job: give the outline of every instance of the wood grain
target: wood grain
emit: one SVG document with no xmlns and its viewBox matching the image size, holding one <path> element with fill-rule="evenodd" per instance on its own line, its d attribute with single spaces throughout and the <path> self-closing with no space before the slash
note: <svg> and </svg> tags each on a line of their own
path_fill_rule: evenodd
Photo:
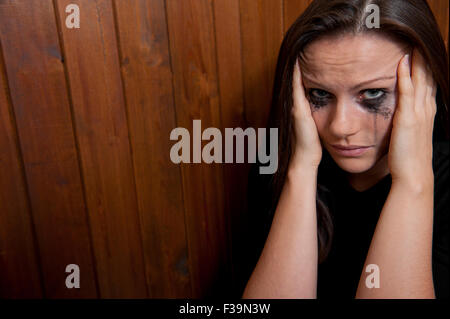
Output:
<svg viewBox="0 0 450 319">
<path fill-rule="evenodd" d="M 283 6 L 284 22 L 284 32 L 287 32 L 288 29 L 303 12 L 309 5 L 312 1 L 313 0 L 283 0 L 284 2 Z"/>
<path fill-rule="evenodd" d="M 188 250 L 186 234 L 181 175 L 180 167 L 172 163 L 168 157 L 171 146 L 169 139 L 171 130 L 177 126 L 173 98 L 172 75 L 170 63 L 169 49 L 164 0 L 131 0 L 129 1 L 115 1 L 120 42 L 121 64 L 126 98 L 138 196 L 139 208 L 142 218 L 142 231 L 145 254 L 147 280 L 152 298 L 185 298 L 191 295 L 190 275 L 188 267 Z"/>
<path fill-rule="evenodd" d="M 432 10 L 438 24 L 439 25 L 442 36 L 448 50 L 449 27 L 449 2 L 446 0 L 428 0 L 428 2 Z"/>
<path fill-rule="evenodd" d="M 108 0 L 77 0 L 82 18 L 79 29 L 68 29 L 64 25 L 66 15 L 65 8 L 73 0 L 58 0 L 57 2 L 65 58 L 73 108 L 74 119 L 86 194 L 86 200 L 92 232 L 93 245 L 95 254 L 100 294 L 101 298 L 147 298 L 147 287 L 145 279 L 145 272 L 139 215 L 136 195 L 133 165 L 129 140 L 127 120 L 120 69 L 112 3 Z"/>
<path fill-rule="evenodd" d="M 241 27 L 241 37 L 243 53 L 243 67 L 245 111 L 248 125 L 255 128 L 266 127 L 272 92 L 275 72 L 276 62 L 284 31 L 283 14 L 283 5 L 282 0 L 265 1 L 259 0 L 241 0 L 240 5 Z"/>
<path fill-rule="evenodd" d="M 12 112 L 10 100 L 8 96 L 9 90 L 3 63 L 3 57 L 0 53 L 0 186 L 0 298 L 41 298 L 43 295 L 39 264 L 33 226 L 31 218 L 23 167 L 19 146 L 14 116 Z"/>
<path fill-rule="evenodd" d="M 174 91 L 177 120 L 177 125 L 186 128 L 192 133 L 192 120 L 201 119 L 202 129 L 209 127 L 221 127 L 220 110 L 214 33 L 213 14 L 211 1 L 203 0 L 175 0 L 166 2 L 170 43 L 171 60 L 173 73 Z M 229 249 L 225 240 L 227 228 L 226 219 L 224 215 L 224 202 L 223 173 L 221 164 L 182 164 L 183 187 L 186 218 L 186 224 L 189 247 L 189 260 L 193 293 L 193 297 L 227 294 L 230 279 Z"/>
<path fill-rule="evenodd" d="M 18 0 L 0 5 L 0 18 L 1 24 L 0 35 L 8 78 L 11 98 L 15 115 L 28 188 L 41 265 L 46 298 L 84 298 L 97 296 L 93 263 L 85 205 L 75 144 L 63 65 L 56 27 L 54 7 L 51 0 L 34 1 L 31 9 L 29 0 Z M 65 285 L 66 276 L 65 269 L 67 264 L 76 264 L 80 267 L 81 277 L 81 287 L 77 289 L 68 289 Z"/>
</svg>

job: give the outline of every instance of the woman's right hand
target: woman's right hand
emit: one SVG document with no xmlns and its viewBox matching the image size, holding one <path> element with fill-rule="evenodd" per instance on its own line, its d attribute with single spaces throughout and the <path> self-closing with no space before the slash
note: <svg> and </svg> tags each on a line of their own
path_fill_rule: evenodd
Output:
<svg viewBox="0 0 450 319">
<path fill-rule="evenodd" d="M 293 100 L 292 115 L 294 119 L 295 137 L 296 142 L 293 146 L 293 156 L 291 159 L 291 165 L 306 167 L 307 166 L 318 168 L 322 157 L 322 149 L 316 125 L 313 118 L 309 102 L 306 97 L 304 90 L 298 58 L 294 67 L 292 86 L 293 92 Z"/>
</svg>

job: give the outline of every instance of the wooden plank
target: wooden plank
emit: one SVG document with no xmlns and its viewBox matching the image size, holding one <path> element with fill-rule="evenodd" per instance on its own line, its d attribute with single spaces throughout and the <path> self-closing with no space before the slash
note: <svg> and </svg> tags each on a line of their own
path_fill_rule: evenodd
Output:
<svg viewBox="0 0 450 319">
<path fill-rule="evenodd" d="M 73 132 L 65 78 L 55 20 L 55 13 L 51 0 L 34 1 L 18 0 L 5 2 L 0 5 L 0 39 L 2 43 L 11 96 L 23 158 L 31 205 L 38 243 L 46 298 L 93 298 L 97 296 L 92 256 L 82 187 Z M 80 267 L 81 285 L 79 289 L 68 289 L 65 284 L 66 276 L 65 269 L 68 264 L 76 264 Z"/>
<path fill-rule="evenodd" d="M 241 24 L 241 31 L 243 54 L 243 63 L 245 110 L 248 123 L 251 127 L 257 128 L 262 127 L 266 127 L 268 115 L 270 107 L 277 58 L 283 35 L 283 19 L 282 0 L 265 1 L 261 0 L 240 0 Z"/>
<path fill-rule="evenodd" d="M 112 4 L 110 0 L 81 0 L 75 1 L 80 9 L 81 18 L 79 30 L 65 28 L 66 6 L 75 2 L 72 0 L 56 0 L 60 25 L 72 101 L 74 117 L 86 192 L 86 199 L 91 227 L 101 298 L 147 298 L 147 292 L 139 216 L 137 205 L 133 168 L 128 131 L 127 119 L 123 94 Z"/>
<path fill-rule="evenodd" d="M 166 18 L 164 0 L 131 0 L 127 1 L 115 1 L 116 12 L 120 42 L 121 66 L 127 103 L 139 206 L 142 215 L 143 235 L 147 280 L 150 286 L 150 298 L 186 298 L 192 296 L 188 263 L 188 249 L 186 239 L 181 173 L 179 165 L 172 164 L 169 157 L 171 145 L 169 138 L 171 130 L 176 126 Z"/>
<path fill-rule="evenodd" d="M 448 50 L 449 27 L 449 4 L 448 0 L 428 0 L 428 2 L 432 10 L 438 24 L 439 25 L 442 36 Z"/>
<path fill-rule="evenodd" d="M 240 23 L 239 0 L 215 0 L 214 5 L 214 17 L 216 36 L 218 72 L 222 125 L 222 132 L 225 132 L 225 128 L 247 127 L 245 116 L 243 89 L 242 60 L 242 51 L 240 33 Z M 229 223 L 228 240 L 232 247 L 233 292 L 238 294 L 234 297 L 240 298 L 239 286 L 242 276 L 241 272 L 242 268 L 240 263 L 244 260 L 243 255 L 247 253 L 239 249 L 242 245 L 244 228 L 242 224 L 247 210 L 247 198 L 246 193 L 249 164 L 224 164 L 225 207 L 226 215 Z"/>
<path fill-rule="evenodd" d="M 283 6 L 284 12 L 284 32 L 287 32 L 288 29 L 303 12 L 309 5 L 312 1 L 313 0 L 283 0 L 284 2 Z"/>
<path fill-rule="evenodd" d="M 213 14 L 211 1 L 205 0 L 175 0 L 166 2 L 167 8 L 171 61 L 172 65 L 177 122 L 178 126 L 187 128 L 192 133 L 193 119 L 201 119 L 202 129 L 209 127 L 221 128 L 215 49 Z M 183 189 L 185 205 L 187 232 L 189 247 L 189 260 L 193 293 L 193 298 L 215 295 L 227 294 L 230 286 L 230 275 L 228 249 L 226 239 L 227 226 L 224 214 L 224 196 L 222 164 L 202 164 L 182 164 Z"/>
<path fill-rule="evenodd" d="M 0 294 L 0 298 L 42 298 L 43 294 L 41 284 L 39 263 L 34 240 L 33 227 L 29 207 L 22 163 L 19 149 L 15 122 L 8 96 L 9 92 L 3 62 L 3 57 L 0 52 L 0 177 Z"/>
</svg>

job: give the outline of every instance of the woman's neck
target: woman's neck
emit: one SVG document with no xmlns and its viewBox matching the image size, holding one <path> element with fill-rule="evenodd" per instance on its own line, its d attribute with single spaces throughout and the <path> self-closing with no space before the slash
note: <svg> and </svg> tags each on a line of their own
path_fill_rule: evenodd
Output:
<svg viewBox="0 0 450 319">
<path fill-rule="evenodd" d="M 360 173 L 353 174 L 351 173 L 347 173 L 347 179 L 352 188 L 359 192 L 362 192 L 369 189 L 375 185 L 387 175 L 389 174 L 388 161 L 387 162 L 388 157 L 387 154 L 378 160 L 378 161 L 372 168 L 367 171 Z"/>
</svg>

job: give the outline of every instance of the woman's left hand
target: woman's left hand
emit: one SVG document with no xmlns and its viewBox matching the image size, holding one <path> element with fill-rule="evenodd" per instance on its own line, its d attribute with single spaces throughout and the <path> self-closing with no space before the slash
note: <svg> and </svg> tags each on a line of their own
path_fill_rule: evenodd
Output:
<svg viewBox="0 0 450 319">
<path fill-rule="evenodd" d="M 398 90 L 399 94 L 397 108 L 394 115 L 388 157 L 388 163 L 393 183 L 401 183 L 421 190 L 434 182 L 432 163 L 433 146 L 432 141 L 434 120 L 436 112 L 436 85 L 431 71 L 427 65 L 425 60 L 418 50 L 414 48 L 412 60 L 412 70 L 411 74 L 407 54 L 400 60 L 397 71 Z"/>
</svg>

